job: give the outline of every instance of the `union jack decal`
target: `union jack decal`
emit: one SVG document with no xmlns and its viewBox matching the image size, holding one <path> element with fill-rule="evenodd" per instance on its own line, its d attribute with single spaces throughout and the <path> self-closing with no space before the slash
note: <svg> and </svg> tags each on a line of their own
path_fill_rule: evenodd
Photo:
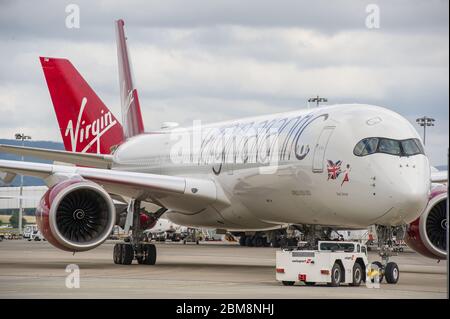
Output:
<svg viewBox="0 0 450 319">
<path fill-rule="evenodd" d="M 333 161 L 329 160 L 327 160 L 327 162 L 328 180 L 332 179 L 334 180 L 338 178 L 338 177 L 342 172 L 341 167 L 342 161 L 340 160 L 335 163 Z"/>
</svg>

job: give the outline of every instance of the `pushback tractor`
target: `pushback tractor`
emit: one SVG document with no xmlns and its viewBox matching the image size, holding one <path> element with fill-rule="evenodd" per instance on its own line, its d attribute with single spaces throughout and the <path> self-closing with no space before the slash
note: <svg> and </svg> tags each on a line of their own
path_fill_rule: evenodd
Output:
<svg viewBox="0 0 450 319">
<path fill-rule="evenodd" d="M 301 248 L 297 247 L 293 248 L 287 248 L 276 252 L 276 279 L 286 286 L 294 285 L 297 282 L 302 282 L 306 285 L 310 286 L 319 283 L 325 283 L 331 286 L 338 286 L 341 284 L 348 284 L 352 286 L 358 286 L 365 281 L 368 273 L 372 281 L 378 275 L 378 282 L 380 282 L 385 275 L 387 283 L 397 283 L 399 275 L 398 266 L 394 263 L 390 262 L 382 273 L 381 265 L 374 263 L 369 268 L 369 263 L 367 253 L 367 247 L 362 244 L 354 242 L 332 241 L 319 241 L 316 249 Z"/>
</svg>

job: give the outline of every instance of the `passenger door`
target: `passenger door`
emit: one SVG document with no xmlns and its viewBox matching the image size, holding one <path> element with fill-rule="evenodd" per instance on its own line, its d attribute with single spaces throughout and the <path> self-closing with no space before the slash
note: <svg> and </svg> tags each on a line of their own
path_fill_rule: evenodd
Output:
<svg viewBox="0 0 450 319">
<path fill-rule="evenodd" d="M 314 149 L 313 161 L 313 165 L 312 169 L 314 173 L 319 173 L 323 172 L 324 166 L 324 158 L 327 145 L 330 138 L 335 128 L 335 126 L 326 126 L 321 132 Z"/>
</svg>

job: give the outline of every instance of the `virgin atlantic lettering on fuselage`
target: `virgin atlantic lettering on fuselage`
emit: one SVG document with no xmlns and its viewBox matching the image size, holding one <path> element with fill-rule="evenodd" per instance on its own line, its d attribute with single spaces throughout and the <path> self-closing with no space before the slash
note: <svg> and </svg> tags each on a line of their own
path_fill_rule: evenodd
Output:
<svg viewBox="0 0 450 319">
<path fill-rule="evenodd" d="M 177 141 L 171 149 L 171 161 L 180 164 L 190 162 L 201 165 L 233 163 L 238 164 L 273 164 L 291 159 L 291 155 L 294 155 L 293 159 L 302 160 L 307 156 L 310 150 L 310 144 L 300 144 L 303 132 L 314 122 L 320 120 L 326 121 L 329 115 L 318 112 L 311 112 L 310 114 L 246 122 L 236 122 L 224 125 L 217 125 L 207 126 L 195 125 L 191 128 L 170 131 L 171 139 Z"/>
</svg>

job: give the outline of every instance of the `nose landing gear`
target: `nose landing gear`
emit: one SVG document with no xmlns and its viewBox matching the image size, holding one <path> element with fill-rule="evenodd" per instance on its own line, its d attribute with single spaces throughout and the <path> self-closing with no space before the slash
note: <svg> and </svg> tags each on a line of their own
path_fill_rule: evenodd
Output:
<svg viewBox="0 0 450 319">
<path fill-rule="evenodd" d="M 383 262 L 376 261 L 372 263 L 372 268 L 375 268 L 379 273 L 379 283 L 385 278 L 387 283 L 391 284 L 395 284 L 398 282 L 400 275 L 399 266 L 394 262 L 390 262 L 389 260 L 391 256 L 394 256 L 398 254 L 394 251 L 394 236 L 397 240 L 403 238 L 405 233 L 405 226 L 390 226 L 376 225 L 376 229 L 378 241 L 379 254 Z"/>
<path fill-rule="evenodd" d="M 135 258 L 139 264 L 152 265 L 156 263 L 157 254 L 155 245 L 145 241 L 144 227 L 141 224 L 141 213 L 140 201 L 132 200 L 128 208 L 127 215 L 127 223 L 125 226 L 125 231 L 132 230 L 132 235 L 128 238 L 127 242 L 115 244 L 113 252 L 113 260 L 115 264 L 130 265 Z M 146 215 L 156 222 L 167 209 L 161 208 L 155 213 Z"/>
</svg>

